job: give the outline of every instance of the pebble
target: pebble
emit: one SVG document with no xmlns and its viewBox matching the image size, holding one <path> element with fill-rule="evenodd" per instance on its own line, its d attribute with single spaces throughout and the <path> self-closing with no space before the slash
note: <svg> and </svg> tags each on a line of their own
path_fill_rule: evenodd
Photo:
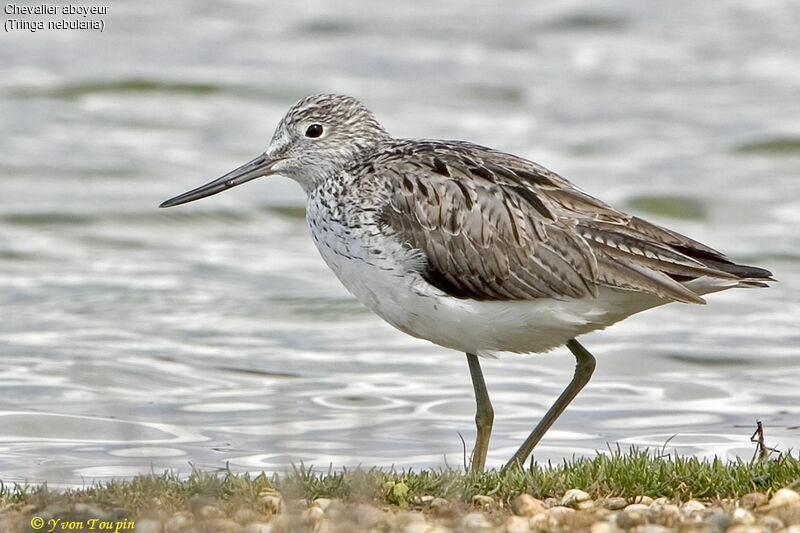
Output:
<svg viewBox="0 0 800 533">
<path fill-rule="evenodd" d="M 506 520 L 505 527 L 505 533 L 526 533 L 530 531 L 529 520 L 517 515 L 512 515 Z"/>
<path fill-rule="evenodd" d="M 354 508 L 353 513 L 355 519 L 358 524 L 367 528 L 370 528 L 384 519 L 384 514 L 380 509 L 368 504 L 359 504 Z"/>
<path fill-rule="evenodd" d="M 323 517 L 325 513 L 321 508 L 316 506 L 312 506 L 303 511 L 303 520 L 306 524 L 313 525 L 317 524 Z"/>
<path fill-rule="evenodd" d="M 246 525 L 243 530 L 243 533 L 273 533 L 274 530 L 272 524 L 268 523 L 258 522 L 253 522 Z"/>
<path fill-rule="evenodd" d="M 667 527 L 661 525 L 655 524 L 647 524 L 635 530 L 638 533 L 669 533 L 674 530 Z"/>
<path fill-rule="evenodd" d="M 259 501 L 268 513 L 276 514 L 280 514 L 284 507 L 283 497 L 279 492 L 272 489 L 267 489 L 259 493 L 258 499 Z"/>
<path fill-rule="evenodd" d="M 426 518 L 424 514 L 405 511 L 407 512 L 401 512 L 394 516 L 394 520 L 393 520 L 396 525 L 405 525 L 415 523 L 426 523 Z"/>
<path fill-rule="evenodd" d="M 204 520 L 209 520 L 223 517 L 224 515 L 221 509 L 216 506 L 212 505 L 205 505 L 197 509 L 196 514 L 199 519 Z"/>
<path fill-rule="evenodd" d="M 479 494 L 472 497 L 472 502 L 473 506 L 481 508 L 491 508 L 495 506 L 495 500 L 491 496 L 481 495 Z"/>
<path fill-rule="evenodd" d="M 399 531 L 403 533 L 430 533 L 434 531 L 440 531 L 439 526 L 433 526 L 425 522 L 415 522 L 413 523 L 407 524 L 400 529 L 393 529 L 393 531 Z"/>
<path fill-rule="evenodd" d="M 560 503 L 563 506 L 581 510 L 591 508 L 593 505 L 590 495 L 584 491 L 579 489 L 569 489 L 564 495 Z"/>
<path fill-rule="evenodd" d="M 751 525 L 755 523 L 755 516 L 749 510 L 742 508 L 735 508 L 731 516 L 734 523 L 738 525 Z"/>
<path fill-rule="evenodd" d="M 740 504 L 743 508 L 748 509 L 754 509 L 763 506 L 767 504 L 769 500 L 765 494 L 761 493 L 749 493 L 742 496 L 740 500 Z"/>
<path fill-rule="evenodd" d="M 610 523 L 606 521 L 598 521 L 591 525 L 590 529 L 590 533 L 614 533 L 614 526 Z"/>
<path fill-rule="evenodd" d="M 165 533 L 177 533 L 189 529 L 194 521 L 192 515 L 182 512 L 177 512 L 166 520 L 163 525 L 163 529 Z M 137 521 L 137 529 L 139 527 Z"/>
<path fill-rule="evenodd" d="M 603 508 L 610 510 L 620 510 L 624 508 L 628 505 L 627 499 L 622 497 L 611 497 L 609 498 L 604 498 L 597 500 L 597 505 Z"/>
<path fill-rule="evenodd" d="M 515 515 L 525 517 L 532 517 L 545 511 L 544 503 L 528 494 L 521 494 L 512 501 L 511 505 L 512 511 Z"/>
<path fill-rule="evenodd" d="M 161 533 L 162 531 L 161 522 L 157 520 L 147 519 L 140 520 L 135 520 L 136 533 Z"/>
<path fill-rule="evenodd" d="M 491 523 L 482 512 L 472 512 L 465 515 L 462 519 L 461 524 L 466 530 L 477 531 L 488 529 L 492 527 Z"/>
<path fill-rule="evenodd" d="M 646 520 L 644 510 L 636 508 L 637 509 L 628 509 L 633 506 L 640 506 L 643 504 L 632 504 L 625 509 L 617 512 L 614 516 L 614 522 L 617 527 L 623 529 L 628 529 L 645 524 Z M 642 506 L 646 508 L 648 506 Z"/>
<path fill-rule="evenodd" d="M 734 526 L 724 531 L 727 533 L 764 533 L 763 529 L 757 526 L 747 525 L 737 525 L 739 526 Z M 785 530 L 781 532 L 781 533 L 785 533 Z"/>
<path fill-rule="evenodd" d="M 659 525 L 671 527 L 675 526 L 681 522 L 682 515 L 680 509 L 677 505 L 669 503 L 665 504 L 660 504 L 655 502 L 649 506 L 646 514 L 648 521 Z"/>
<path fill-rule="evenodd" d="M 430 503 L 430 508 L 437 510 L 443 510 L 449 506 L 449 502 L 446 498 L 436 497 Z"/>
<path fill-rule="evenodd" d="M 751 493 L 738 499 L 707 501 L 689 500 L 679 507 L 669 498 L 648 499 L 636 498 L 632 504 L 620 497 L 603 498 L 593 501 L 586 492 L 576 489 L 568 490 L 561 499 L 549 499 L 545 502 L 523 493 L 512 500 L 509 510 L 504 510 L 501 500 L 483 495 L 472 499 L 472 508 L 461 500 L 450 501 L 437 497 L 413 498 L 413 510 L 401 510 L 395 505 L 358 504 L 334 498 L 321 498 L 311 501 L 285 499 L 278 491 L 268 490 L 260 493 L 255 507 L 228 508 L 231 503 L 199 496 L 192 498 L 184 510 L 168 513 L 161 507 L 152 508 L 140 517 L 133 517 L 138 533 L 183 533 L 193 531 L 228 533 L 272 533 L 307 530 L 317 533 L 337 533 L 355 531 L 379 531 L 397 533 L 425 533 L 482 532 L 509 533 L 582 531 L 592 533 L 666 533 L 674 531 L 697 533 L 800 533 L 800 496 L 797 491 L 784 488 L 776 491 L 770 499 L 759 493 Z M 111 517 L 125 516 L 119 508 L 89 502 L 73 504 L 54 503 L 45 507 L 16 504 L 0 506 L 0 532 L 21 530 L 30 524 L 31 515 L 66 520 L 103 513 Z M 580 508 L 582 502 L 589 502 L 591 509 Z"/>
<path fill-rule="evenodd" d="M 769 501 L 769 507 L 773 508 L 777 507 L 797 505 L 800 501 L 800 494 L 791 489 L 783 488 L 775 492 L 775 493 Z"/>
<path fill-rule="evenodd" d="M 784 522 L 778 518 L 770 515 L 766 515 L 757 518 L 757 524 L 761 526 L 766 528 L 771 531 L 775 531 L 782 530 L 785 526 Z M 796 532 L 800 533 L 800 531 Z"/>
<path fill-rule="evenodd" d="M 562 524 L 569 520 L 576 512 L 574 509 L 562 506 L 556 506 L 546 510 L 543 514 L 535 516 L 531 519 L 531 523 L 542 516 L 545 531 L 552 531 L 556 529 L 560 529 Z M 539 529 L 543 529 L 540 526 Z"/>
<path fill-rule="evenodd" d="M 202 524 L 202 531 L 205 531 L 217 533 L 239 533 L 241 530 L 241 526 L 234 521 L 222 518 L 218 518 L 210 521 L 207 521 Z M 137 525 L 137 532 L 138 530 L 138 523 Z"/>
<path fill-rule="evenodd" d="M 107 521 L 111 520 L 111 515 L 98 506 L 93 504 L 81 503 L 76 503 L 73 508 L 74 513 L 86 516 L 88 518 L 96 518 L 102 521 Z"/>
<path fill-rule="evenodd" d="M 685 514 L 689 514 L 689 515 L 705 511 L 705 505 L 698 501 L 692 499 L 684 503 L 681 507 L 681 511 Z"/>
<path fill-rule="evenodd" d="M 332 501 L 328 498 L 318 498 L 313 501 L 312 505 L 317 507 L 321 509 L 322 511 L 326 511 L 331 505 Z"/>
<path fill-rule="evenodd" d="M 705 522 L 720 531 L 726 531 L 732 524 L 732 518 L 727 514 L 718 512 L 707 518 Z"/>
</svg>

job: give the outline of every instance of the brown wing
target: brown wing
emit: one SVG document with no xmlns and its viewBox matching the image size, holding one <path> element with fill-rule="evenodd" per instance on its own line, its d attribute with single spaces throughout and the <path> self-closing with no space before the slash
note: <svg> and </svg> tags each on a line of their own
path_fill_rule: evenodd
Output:
<svg viewBox="0 0 800 533">
<path fill-rule="evenodd" d="M 696 241 L 618 211 L 583 192 L 558 175 L 530 161 L 468 143 L 429 141 L 403 141 L 403 145 L 375 159 L 369 171 L 382 174 L 390 185 L 389 202 L 380 217 L 398 239 L 423 253 L 428 260 L 423 274 L 427 281 L 454 297 L 484 300 L 528 300 L 546 297 L 581 297 L 595 294 L 600 285 L 647 292 L 668 299 L 686 302 L 703 303 L 702 299 L 679 282 L 705 275 L 733 279 L 770 276 L 768 271 L 733 264 L 720 253 Z M 749 269 L 746 276 L 734 268 Z"/>
</svg>

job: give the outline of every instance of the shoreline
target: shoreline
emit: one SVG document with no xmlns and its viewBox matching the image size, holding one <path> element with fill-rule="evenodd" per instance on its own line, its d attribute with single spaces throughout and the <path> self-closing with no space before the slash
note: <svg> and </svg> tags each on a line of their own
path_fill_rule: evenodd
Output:
<svg viewBox="0 0 800 533">
<path fill-rule="evenodd" d="M 775 459 L 749 463 L 664 456 L 635 451 L 572 460 L 556 465 L 533 465 L 531 469 L 473 474 L 451 470 L 429 471 L 382 471 L 377 469 L 321 474 L 302 466 L 283 476 L 194 472 L 185 480 L 171 474 L 139 476 L 76 490 L 54 491 L 45 486 L 31 488 L 3 485 L 0 494 L 0 532 L 37 531 L 238 532 L 257 533 L 291 531 L 394 531 L 408 533 L 464 531 L 528 532 L 587 531 L 591 533 L 693 531 L 744 533 L 767 532 L 800 533 L 800 456 L 782 455 Z"/>
</svg>

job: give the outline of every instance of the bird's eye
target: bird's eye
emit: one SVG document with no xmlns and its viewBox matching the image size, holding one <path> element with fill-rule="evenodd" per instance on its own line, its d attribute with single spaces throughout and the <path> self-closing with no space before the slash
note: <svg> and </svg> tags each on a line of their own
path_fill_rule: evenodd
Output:
<svg viewBox="0 0 800 533">
<path fill-rule="evenodd" d="M 309 125 L 305 133 L 306 136 L 312 138 L 316 138 L 321 136 L 323 132 L 323 126 L 317 123 Z"/>
</svg>

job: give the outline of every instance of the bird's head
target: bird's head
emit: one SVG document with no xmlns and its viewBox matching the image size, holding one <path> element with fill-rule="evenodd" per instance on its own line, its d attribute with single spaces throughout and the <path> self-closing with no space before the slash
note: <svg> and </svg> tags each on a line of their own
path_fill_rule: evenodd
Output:
<svg viewBox="0 0 800 533">
<path fill-rule="evenodd" d="M 206 197 L 259 177 L 280 174 L 294 179 L 308 192 L 320 180 L 343 169 L 362 154 L 371 150 L 390 137 L 368 109 L 355 98 L 339 95 L 321 94 L 304 98 L 292 106 L 280 122 L 265 152 L 238 168 L 211 182 L 161 203 L 160 207 L 171 207 Z"/>
</svg>

